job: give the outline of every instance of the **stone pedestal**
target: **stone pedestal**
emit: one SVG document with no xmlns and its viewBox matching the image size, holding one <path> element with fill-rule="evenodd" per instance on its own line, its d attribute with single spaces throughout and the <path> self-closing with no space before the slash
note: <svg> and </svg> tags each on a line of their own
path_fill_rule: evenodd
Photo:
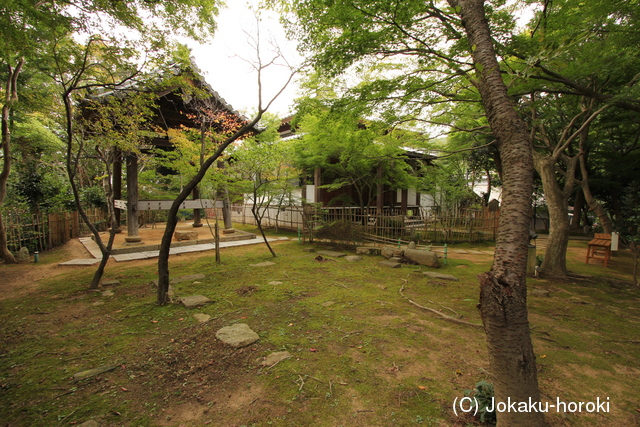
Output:
<svg viewBox="0 0 640 427">
<path fill-rule="evenodd" d="M 138 235 L 129 235 L 125 237 L 126 246 L 127 245 L 142 245 L 142 237 Z"/>
</svg>

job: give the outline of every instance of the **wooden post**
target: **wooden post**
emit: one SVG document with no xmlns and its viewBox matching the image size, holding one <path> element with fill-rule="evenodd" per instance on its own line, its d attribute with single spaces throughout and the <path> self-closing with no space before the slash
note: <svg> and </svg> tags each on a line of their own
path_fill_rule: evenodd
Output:
<svg viewBox="0 0 640 427">
<path fill-rule="evenodd" d="M 382 165 L 379 165 L 377 171 L 376 177 L 377 183 L 377 191 L 376 206 L 377 210 L 376 215 L 381 219 L 383 211 L 384 203 L 384 189 L 382 181 Z"/>
<path fill-rule="evenodd" d="M 198 208 L 197 208 L 193 210 L 194 217 L 194 221 L 192 225 L 195 228 L 202 227 L 203 225 L 201 221 L 201 214 L 202 210 Z M 196 200 L 200 198 L 199 188 L 195 187 L 192 192 L 193 201 L 194 200 Z"/>
<path fill-rule="evenodd" d="M 129 153 L 126 158 L 127 186 L 127 235 L 125 238 L 126 244 L 140 244 L 142 239 L 138 233 L 139 226 L 138 219 L 138 159 L 136 153 Z"/>
<path fill-rule="evenodd" d="M 321 181 L 321 168 L 317 167 L 314 171 L 314 203 L 320 203 L 321 201 L 320 197 L 321 197 L 320 191 Z"/>
<path fill-rule="evenodd" d="M 115 159 L 113 165 L 113 180 L 112 184 L 113 190 L 113 196 L 114 200 L 120 200 L 122 197 L 122 157 L 120 149 L 116 149 L 115 155 Z M 114 209 L 115 219 L 117 226 L 115 233 L 122 233 L 121 220 L 121 209 Z"/>
<path fill-rule="evenodd" d="M 220 264 L 221 260 L 220 256 L 219 235 L 220 230 L 219 227 L 218 223 L 218 219 L 216 217 L 215 228 L 215 241 L 214 239 L 215 245 L 215 254 L 216 264 Z"/>
<path fill-rule="evenodd" d="M 406 189 L 402 189 L 401 192 L 401 211 L 402 215 L 406 215 L 407 214 L 408 206 L 408 190 Z"/>
</svg>

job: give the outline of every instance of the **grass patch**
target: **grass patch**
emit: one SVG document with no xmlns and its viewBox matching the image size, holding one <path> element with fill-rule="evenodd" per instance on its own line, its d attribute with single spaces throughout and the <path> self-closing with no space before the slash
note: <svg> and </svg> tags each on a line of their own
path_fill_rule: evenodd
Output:
<svg viewBox="0 0 640 427">
<path fill-rule="evenodd" d="M 279 257 L 272 259 L 263 245 L 223 249 L 221 265 L 215 263 L 213 255 L 171 258 L 171 277 L 204 272 L 206 278 L 171 286 L 178 297 L 202 293 L 214 303 L 189 311 L 179 305 L 157 306 L 151 282 L 156 276 L 156 265 L 109 264 L 107 277 L 121 280 L 111 296 L 86 289 L 94 269 L 79 269 L 41 280 L 37 292 L 0 301 L 0 419 L 12 426 L 75 425 L 94 418 L 104 426 L 304 426 L 477 425 L 475 419 L 454 417 L 450 404 L 478 381 L 489 378 L 484 334 L 480 330 L 447 322 L 408 303 L 398 292 L 402 285 L 406 296 L 420 303 L 472 322 L 480 322 L 476 307 L 478 296 L 477 274 L 489 268 L 492 256 L 450 255 L 449 262 L 440 271 L 460 278 L 458 282 L 431 279 L 419 274 L 426 269 L 415 265 L 392 270 L 380 266 L 375 255 L 353 263 L 340 258 L 319 263 L 294 240 L 273 244 Z M 549 290 L 550 296 L 529 296 L 531 330 L 540 369 L 539 377 L 543 397 L 553 400 L 586 401 L 609 396 L 612 410 L 607 414 L 549 415 L 550 423 L 576 426 L 636 424 L 639 345 L 634 339 L 640 319 L 640 291 L 620 280 L 630 280 L 625 257 L 616 256 L 613 269 L 580 264 L 581 242 L 572 243 L 569 269 L 582 273 L 588 270 L 593 278 L 558 280 L 529 279 L 529 287 Z M 214 336 L 219 327 L 245 322 L 261 336 L 257 343 L 241 349 L 226 348 Z M 105 365 L 117 365 L 117 369 L 76 383 L 71 378 L 77 372 Z M 259 364 L 271 352 L 285 350 L 293 356 L 270 368 Z M 211 321 L 201 324 L 191 316 L 197 312 L 211 315 Z M 269 259 L 277 265 L 266 267 L 249 267 Z M 473 245 L 463 244 L 459 249 L 474 249 Z"/>
</svg>

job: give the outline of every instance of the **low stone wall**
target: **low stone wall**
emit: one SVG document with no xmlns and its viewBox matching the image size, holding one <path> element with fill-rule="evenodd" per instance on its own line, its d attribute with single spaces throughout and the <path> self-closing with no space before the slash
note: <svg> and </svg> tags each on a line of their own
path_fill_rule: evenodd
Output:
<svg viewBox="0 0 640 427">
<path fill-rule="evenodd" d="M 120 248 L 113 248 L 110 255 L 116 255 L 150 251 L 159 250 L 161 245 L 156 244 L 154 245 L 142 245 Z M 237 230 L 233 234 L 221 235 L 218 242 L 224 242 L 255 239 L 257 236 L 255 234 Z M 170 246 L 171 248 L 178 247 L 191 246 L 201 244 L 215 243 L 215 238 L 207 238 L 209 239 L 188 240 L 172 242 Z"/>
</svg>

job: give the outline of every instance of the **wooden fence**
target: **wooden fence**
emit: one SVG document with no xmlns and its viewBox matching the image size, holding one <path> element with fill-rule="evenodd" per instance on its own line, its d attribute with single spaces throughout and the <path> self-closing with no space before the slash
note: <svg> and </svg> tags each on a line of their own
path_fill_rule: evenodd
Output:
<svg viewBox="0 0 640 427">
<path fill-rule="evenodd" d="M 10 209 L 2 213 L 7 233 L 7 246 L 10 251 L 17 253 L 21 247 L 27 247 L 31 253 L 35 251 L 45 251 L 64 244 L 72 238 L 76 238 L 90 231 L 80 218 L 78 212 L 67 212 L 44 214 L 33 214 L 27 211 Z M 98 209 L 89 209 L 87 213 L 92 223 L 102 230 L 106 229 L 106 213 Z"/>
<path fill-rule="evenodd" d="M 433 243 L 495 241 L 498 225 L 499 211 L 491 211 L 483 209 L 464 209 L 449 211 L 444 211 L 434 207 L 425 207 L 409 209 L 404 212 L 395 208 L 385 208 L 379 213 L 376 208 L 363 209 L 355 207 L 339 207 L 317 208 L 310 206 L 294 206 L 290 207 L 268 207 L 262 220 L 263 226 L 293 230 L 299 230 L 307 238 L 311 238 L 317 230 L 328 225 L 344 222 L 355 225 L 364 236 L 371 240 L 384 241 L 411 240 Z M 250 205 L 232 207 L 232 217 L 236 222 L 255 224 Z"/>
</svg>

